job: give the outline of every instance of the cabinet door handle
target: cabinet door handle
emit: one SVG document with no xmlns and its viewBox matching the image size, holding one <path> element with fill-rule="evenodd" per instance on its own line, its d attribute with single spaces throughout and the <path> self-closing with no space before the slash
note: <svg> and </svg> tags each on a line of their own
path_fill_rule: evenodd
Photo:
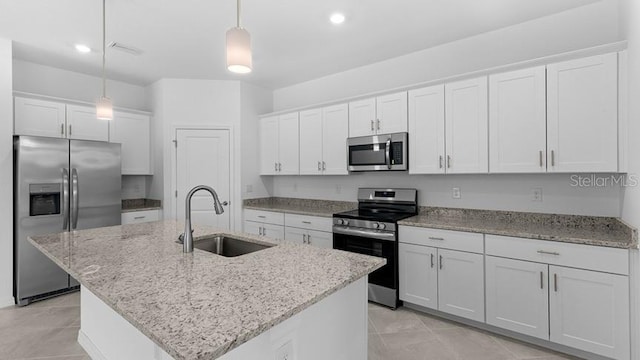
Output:
<svg viewBox="0 0 640 360">
<path fill-rule="evenodd" d="M 266 236 L 267 235 L 266 232 L 266 228 L 263 227 L 263 234 L 261 235 Z"/>
<path fill-rule="evenodd" d="M 64 124 L 61 124 L 61 135 L 64 135 Z"/>
<path fill-rule="evenodd" d="M 371 131 L 374 131 L 374 120 L 371 120 Z"/>
<path fill-rule="evenodd" d="M 318 171 L 321 171 L 322 170 L 321 166 L 321 162 L 319 160 L 318 163 Z"/>
<path fill-rule="evenodd" d="M 376 129 L 379 130 L 380 130 L 380 121 L 378 118 L 376 121 Z"/>
<path fill-rule="evenodd" d="M 310 234 L 307 234 L 307 244 L 311 245 L 311 238 Z"/>
<path fill-rule="evenodd" d="M 443 167 L 443 157 L 441 154 L 439 157 L 439 168 L 442 169 Z"/>
<path fill-rule="evenodd" d="M 325 161 L 322 161 L 322 169 L 323 171 L 326 170 L 326 165 Z"/>
<path fill-rule="evenodd" d="M 438 237 L 428 237 L 428 239 L 433 240 L 444 241 L 444 238 Z"/>
<path fill-rule="evenodd" d="M 306 236 L 308 235 L 304 234 L 303 235 L 303 244 L 306 244 L 307 242 Z"/>
<path fill-rule="evenodd" d="M 555 151 L 553 150 L 551 150 L 551 165 L 554 166 L 555 166 Z"/>
<path fill-rule="evenodd" d="M 450 168 L 451 166 L 451 156 L 447 155 L 447 168 Z"/>
<path fill-rule="evenodd" d="M 544 274 L 543 271 L 540 271 L 540 288 L 543 289 L 544 289 L 544 282 L 543 278 Z"/>
<path fill-rule="evenodd" d="M 540 167 L 543 167 L 543 151 L 541 151 L 543 150 L 539 151 L 539 163 Z"/>
<path fill-rule="evenodd" d="M 554 291 L 557 292 L 558 292 L 558 282 L 557 275 L 558 274 L 554 273 Z"/>
<path fill-rule="evenodd" d="M 282 170 L 282 168 L 281 163 L 278 163 L 278 171 L 281 172 Z"/>
<path fill-rule="evenodd" d="M 259 235 L 262 235 L 262 227 L 259 227 Z"/>
<path fill-rule="evenodd" d="M 439 257 L 439 269 L 443 269 L 443 257 L 441 254 Z"/>
<path fill-rule="evenodd" d="M 434 266 L 434 255 L 432 252 L 430 255 L 431 264 L 431 268 L 435 267 Z"/>
<path fill-rule="evenodd" d="M 72 135 L 72 126 L 70 123 L 68 129 L 69 127 L 69 135 Z"/>
<path fill-rule="evenodd" d="M 538 250 L 537 253 L 542 254 L 553 255 L 558 256 L 561 254 L 558 252 L 548 251 L 542 250 Z"/>
<path fill-rule="evenodd" d="M 278 165 L 276 161 L 274 164 L 274 169 L 277 173 L 278 169 Z"/>
</svg>

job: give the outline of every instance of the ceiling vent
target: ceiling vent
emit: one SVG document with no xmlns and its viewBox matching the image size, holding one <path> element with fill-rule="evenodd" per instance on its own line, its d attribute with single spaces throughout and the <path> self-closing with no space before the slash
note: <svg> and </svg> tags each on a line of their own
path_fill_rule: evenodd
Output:
<svg viewBox="0 0 640 360">
<path fill-rule="evenodd" d="M 142 55 L 143 51 L 137 48 L 121 43 L 113 41 L 107 45 L 107 46 L 112 49 L 124 52 L 132 55 L 137 56 Z"/>
</svg>

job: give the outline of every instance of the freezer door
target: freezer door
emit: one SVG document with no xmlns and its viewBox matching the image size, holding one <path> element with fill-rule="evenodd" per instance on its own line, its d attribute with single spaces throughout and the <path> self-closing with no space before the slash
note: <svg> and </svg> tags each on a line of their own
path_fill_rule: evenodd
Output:
<svg viewBox="0 0 640 360">
<path fill-rule="evenodd" d="M 68 275 L 64 271 L 27 241 L 28 236 L 65 232 L 68 225 L 63 216 L 68 204 L 65 200 L 65 190 L 63 185 L 69 160 L 68 151 L 68 140 L 51 138 L 23 136 L 14 138 L 14 269 L 14 295 L 18 303 L 22 305 L 29 302 L 24 300 L 33 296 L 68 288 Z"/>
<path fill-rule="evenodd" d="M 121 225 L 121 167 L 120 144 L 91 141 L 70 140 L 71 216 L 70 222 L 72 230 L 78 230 L 117 225 Z"/>
</svg>

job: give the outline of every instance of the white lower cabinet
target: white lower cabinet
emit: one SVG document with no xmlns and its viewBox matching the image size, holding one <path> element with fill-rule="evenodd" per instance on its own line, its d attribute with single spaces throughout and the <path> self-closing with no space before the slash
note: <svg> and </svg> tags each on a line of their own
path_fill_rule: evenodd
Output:
<svg viewBox="0 0 640 360">
<path fill-rule="evenodd" d="M 542 339 L 549 340 L 549 330 L 548 265 L 525 261 L 509 259 L 491 256 L 486 256 L 486 322 L 491 325 Z"/>
<path fill-rule="evenodd" d="M 285 229 L 285 240 L 291 242 L 295 243 L 312 245 L 317 247 L 333 249 L 333 242 L 332 233 L 327 233 L 327 232 L 305 229 L 290 227 L 286 226 Z"/>
<path fill-rule="evenodd" d="M 399 265 L 400 299 L 407 302 L 438 310 L 438 273 L 436 263 L 437 253 L 437 249 L 432 247 L 401 243 L 399 245 Z"/>
<path fill-rule="evenodd" d="M 143 211 L 137 211 L 122 213 L 121 216 L 121 225 L 158 221 L 161 217 L 161 210 L 145 210 Z"/>
<path fill-rule="evenodd" d="M 629 316 L 629 285 L 627 276 L 618 275 L 558 266 L 549 266 L 550 289 L 549 294 L 550 336 L 551 341 L 615 359 L 630 359 Z"/>
<path fill-rule="evenodd" d="M 250 234 L 263 236 L 274 239 L 283 240 L 284 238 L 284 226 L 280 225 L 271 224 L 245 220 L 244 223 L 244 232 Z"/>
<path fill-rule="evenodd" d="M 480 322 L 484 322 L 485 318 L 484 289 L 484 255 L 457 251 L 438 249 L 438 309 L 441 311 Z"/>
</svg>

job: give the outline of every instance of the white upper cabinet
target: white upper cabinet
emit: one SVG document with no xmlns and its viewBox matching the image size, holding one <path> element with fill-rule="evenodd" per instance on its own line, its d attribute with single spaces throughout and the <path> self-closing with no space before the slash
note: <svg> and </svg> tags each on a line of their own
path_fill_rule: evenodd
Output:
<svg viewBox="0 0 640 360">
<path fill-rule="evenodd" d="M 408 96 L 409 153 L 409 174 L 434 174 L 445 173 L 445 103 L 444 84 L 409 91 Z"/>
<path fill-rule="evenodd" d="M 347 158 L 346 141 L 348 137 L 349 125 L 348 104 L 340 104 L 323 108 L 322 145 L 322 167 L 324 175 L 347 175 Z"/>
<path fill-rule="evenodd" d="M 491 173 L 527 173 L 546 172 L 546 91 L 545 66 L 541 66 L 527 69 L 493 75 L 489 77 L 489 133 L 490 155 L 489 164 Z"/>
<path fill-rule="evenodd" d="M 313 110 L 301 111 L 299 115 L 300 119 L 300 175 L 315 175 L 322 174 L 323 144 L 323 113 L 322 109 L 311 109 Z"/>
<path fill-rule="evenodd" d="M 19 97 L 15 97 L 14 102 L 14 134 L 19 135 L 26 135 L 52 137 L 62 138 L 66 137 L 65 104 L 49 101 Z"/>
<path fill-rule="evenodd" d="M 119 111 L 115 111 L 113 120 L 111 121 L 110 142 L 121 144 L 122 172 L 123 175 L 152 175 L 151 165 L 150 140 L 150 117 L 146 115 L 129 113 Z"/>
<path fill-rule="evenodd" d="M 323 108 L 308 110 L 300 112 L 300 175 L 348 175 L 346 156 L 346 140 L 348 136 L 348 104 L 341 104 Z"/>
<path fill-rule="evenodd" d="M 264 118 L 260 120 L 260 151 L 261 175 L 295 175 L 299 174 L 299 125 L 298 112 Z"/>
<path fill-rule="evenodd" d="M 445 84 L 446 152 L 446 173 L 488 173 L 488 143 L 487 76 L 473 79 Z"/>
<path fill-rule="evenodd" d="M 349 103 L 349 137 L 355 137 L 373 135 L 376 133 L 376 99 L 373 98 L 355 101 Z"/>
<path fill-rule="evenodd" d="M 373 98 L 355 101 L 349 103 L 349 137 L 353 137 L 400 132 L 407 132 L 407 92 L 400 92 Z"/>
<path fill-rule="evenodd" d="M 617 109 L 618 105 L 617 90 L 617 53 L 613 53 L 547 65 L 547 146 L 548 170 L 552 172 L 614 172 L 618 170 L 617 161 L 618 144 Z"/>
<path fill-rule="evenodd" d="M 72 105 L 67 105 L 66 113 L 67 123 L 67 138 L 80 140 L 109 141 L 109 129 L 110 121 L 97 119 L 95 107 Z"/>
</svg>

